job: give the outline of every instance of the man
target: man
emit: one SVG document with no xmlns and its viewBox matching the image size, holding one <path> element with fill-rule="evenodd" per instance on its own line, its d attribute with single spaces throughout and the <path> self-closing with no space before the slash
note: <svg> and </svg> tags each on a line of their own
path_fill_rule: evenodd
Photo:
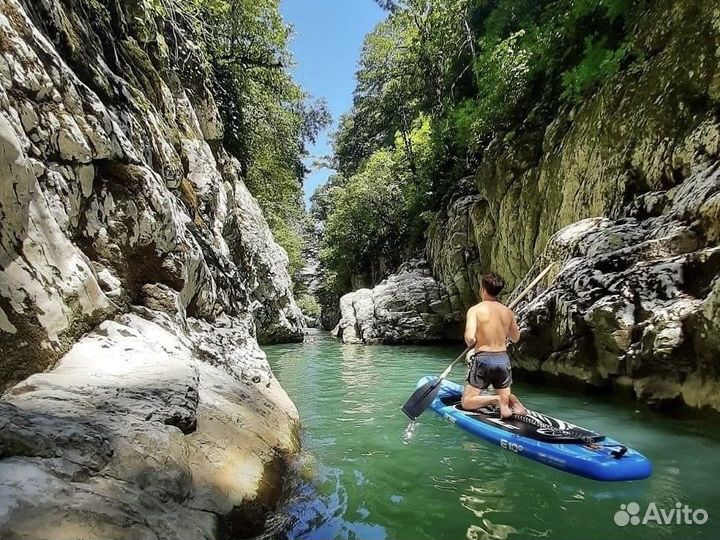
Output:
<svg viewBox="0 0 720 540">
<path fill-rule="evenodd" d="M 517 398 L 511 392 L 512 378 L 510 360 L 506 351 L 506 343 L 508 339 L 514 343 L 519 340 L 520 334 L 514 313 L 497 299 L 505 285 L 503 279 L 496 273 L 489 273 L 482 276 L 481 283 L 481 302 L 468 310 L 465 333 L 465 341 L 468 347 L 473 347 L 473 354 L 462 398 L 463 409 L 471 410 L 490 405 L 499 405 L 501 418 L 508 418 L 515 414 L 526 414 L 526 410 Z M 487 389 L 492 384 L 495 395 L 481 395 L 481 391 Z"/>
</svg>

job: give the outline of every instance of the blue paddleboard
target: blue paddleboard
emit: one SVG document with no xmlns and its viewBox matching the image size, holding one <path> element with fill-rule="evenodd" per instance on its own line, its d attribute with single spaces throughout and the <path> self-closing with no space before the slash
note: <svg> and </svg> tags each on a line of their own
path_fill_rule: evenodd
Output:
<svg viewBox="0 0 720 540">
<path fill-rule="evenodd" d="M 612 439 L 591 430 L 530 410 L 527 415 L 502 420 L 496 407 L 469 411 L 464 410 L 461 405 L 462 386 L 444 379 L 439 394 L 429 406 L 438 414 L 458 427 L 503 449 L 566 472 L 600 481 L 627 481 L 648 478 L 653 470 L 649 460 L 640 453 Z M 433 381 L 435 377 L 428 376 L 420 379 L 417 386 Z"/>
</svg>

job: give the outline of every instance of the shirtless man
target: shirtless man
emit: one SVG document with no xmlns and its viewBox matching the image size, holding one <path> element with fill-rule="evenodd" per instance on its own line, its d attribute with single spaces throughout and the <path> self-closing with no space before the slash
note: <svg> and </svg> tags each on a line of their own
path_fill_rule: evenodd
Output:
<svg viewBox="0 0 720 540">
<path fill-rule="evenodd" d="M 481 302 L 468 310 L 464 337 L 468 347 L 474 347 L 471 363 L 462 397 L 462 408 L 470 410 L 493 404 L 499 405 L 501 418 L 508 418 L 514 414 L 526 414 L 526 410 L 517 398 L 511 392 L 512 377 L 510 361 L 506 351 L 507 339 L 514 343 L 519 340 L 520 334 L 514 313 L 497 299 L 504 286 L 504 280 L 496 273 L 482 275 L 481 284 Z M 494 395 L 481 395 L 481 391 L 487 389 L 491 384 L 495 392 Z"/>
</svg>

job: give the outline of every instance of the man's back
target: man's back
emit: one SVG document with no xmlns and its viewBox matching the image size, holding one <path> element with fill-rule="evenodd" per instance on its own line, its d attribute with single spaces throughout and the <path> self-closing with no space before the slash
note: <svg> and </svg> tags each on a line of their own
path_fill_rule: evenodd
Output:
<svg viewBox="0 0 720 540">
<path fill-rule="evenodd" d="M 497 301 L 484 301 L 469 309 L 476 322 L 474 351 L 505 351 L 507 338 L 514 342 L 520 338 L 514 314 L 509 308 Z"/>
</svg>

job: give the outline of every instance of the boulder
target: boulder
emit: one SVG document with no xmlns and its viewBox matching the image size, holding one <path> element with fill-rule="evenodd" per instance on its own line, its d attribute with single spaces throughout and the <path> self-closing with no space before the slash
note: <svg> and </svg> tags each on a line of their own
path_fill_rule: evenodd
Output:
<svg viewBox="0 0 720 540">
<path fill-rule="evenodd" d="M 218 516 L 228 514 L 261 492 L 274 491 L 276 500 L 282 488 L 281 470 L 273 470 L 279 456 L 296 450 L 295 425 L 298 413 L 275 379 L 250 333 L 250 328 L 228 318 L 213 325 L 192 318 L 183 329 L 171 317 L 142 308 L 137 314 L 128 314 L 102 324 L 78 341 L 52 371 L 34 375 L 7 391 L 0 407 L 3 412 L 0 433 L 0 530 L 9 537 L 75 538 L 86 535 L 120 538 L 213 538 Z M 271 499 L 263 501 L 266 511 L 273 508 Z"/>
<path fill-rule="evenodd" d="M 462 332 L 462 322 L 456 318 L 451 309 L 451 304 L 447 294 L 431 275 L 425 260 L 412 260 L 401 266 L 398 271 L 372 289 L 361 289 L 345 295 L 340 300 L 341 320 L 332 333 L 345 343 L 384 343 L 388 344 L 440 342 L 459 337 Z"/>
</svg>

